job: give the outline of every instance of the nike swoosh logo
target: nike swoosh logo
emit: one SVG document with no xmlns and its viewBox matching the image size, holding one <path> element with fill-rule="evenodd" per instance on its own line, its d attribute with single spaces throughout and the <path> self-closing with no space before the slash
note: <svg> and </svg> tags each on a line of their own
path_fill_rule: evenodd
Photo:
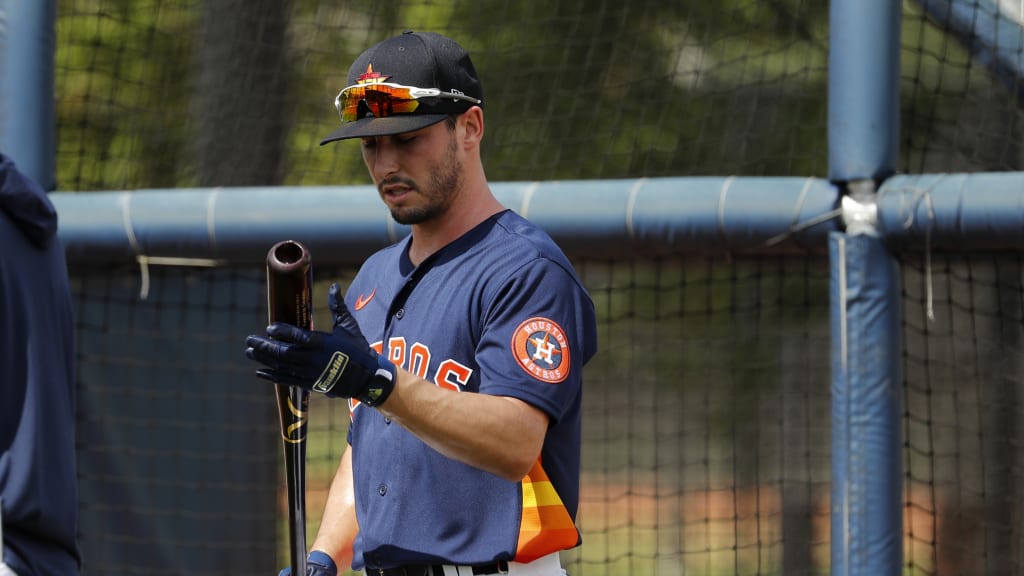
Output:
<svg viewBox="0 0 1024 576">
<path fill-rule="evenodd" d="M 362 309 L 373 299 L 375 295 L 376 290 L 375 287 L 368 297 L 361 294 L 360 295 L 355 303 L 354 308 L 357 312 Z"/>
</svg>

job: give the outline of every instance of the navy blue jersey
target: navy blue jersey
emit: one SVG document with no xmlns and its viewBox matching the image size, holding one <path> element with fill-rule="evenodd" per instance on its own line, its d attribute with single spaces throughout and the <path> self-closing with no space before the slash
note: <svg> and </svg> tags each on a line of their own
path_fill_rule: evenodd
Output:
<svg viewBox="0 0 1024 576">
<path fill-rule="evenodd" d="M 78 504 L 74 438 L 74 352 L 72 304 L 63 249 L 56 237 L 57 218 L 54 208 L 39 186 L 16 171 L 11 161 L 0 155 L 0 496 L 2 507 L 4 560 L 19 574 L 30 576 L 78 574 L 80 561 L 76 540 Z"/>
<path fill-rule="evenodd" d="M 516 483 L 441 455 L 400 426 L 389 423 L 380 413 L 350 400 L 353 415 L 348 437 L 353 449 L 353 470 L 359 532 L 355 544 L 354 567 L 423 563 L 477 564 L 497 560 L 525 562 L 580 543 L 574 521 L 578 503 L 580 456 L 582 367 L 596 352 L 596 323 L 593 305 L 567 258 L 543 231 L 509 210 L 488 219 L 414 268 L 407 256 L 410 238 L 369 257 L 350 286 L 345 300 L 369 342 L 397 365 L 454 393 L 480 393 L 518 398 L 546 412 L 551 420 L 540 457 L 532 472 Z"/>
</svg>

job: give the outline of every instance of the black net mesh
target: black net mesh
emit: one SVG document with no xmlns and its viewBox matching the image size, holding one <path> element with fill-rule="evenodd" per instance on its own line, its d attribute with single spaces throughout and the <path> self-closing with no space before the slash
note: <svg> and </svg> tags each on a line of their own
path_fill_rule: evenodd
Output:
<svg viewBox="0 0 1024 576">
<path fill-rule="evenodd" d="M 907 569 L 915 574 L 1020 574 L 1024 568 L 1021 557 L 1021 443 L 1022 392 L 1024 388 L 1024 357 L 1020 345 L 1024 322 L 1024 297 L 1021 253 L 1016 254 L 934 255 L 928 267 L 920 256 L 904 259 L 905 350 L 904 363 L 907 414 L 905 420 L 905 528 Z"/>
</svg>

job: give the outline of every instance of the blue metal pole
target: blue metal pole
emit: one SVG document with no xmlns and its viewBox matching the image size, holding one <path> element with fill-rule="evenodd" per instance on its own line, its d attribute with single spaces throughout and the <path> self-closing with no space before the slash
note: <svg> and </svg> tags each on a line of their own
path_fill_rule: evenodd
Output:
<svg viewBox="0 0 1024 576">
<path fill-rule="evenodd" d="M 827 233 L 839 229 L 836 217 L 837 190 L 824 179 L 777 177 L 691 177 L 533 182 L 495 182 L 490 186 L 501 203 L 538 223 L 570 254 L 606 257 L 634 254 L 725 253 L 760 253 L 787 250 L 824 252 Z M 219 189 L 182 189 L 50 194 L 61 218 L 60 234 L 70 260 L 77 263 L 130 262 L 137 257 L 210 259 L 258 263 L 265 259 L 265 238 L 290 238 L 303 242 L 318 255 L 318 263 L 358 264 L 370 254 L 408 235 L 408 227 L 395 224 L 372 186 L 343 187 L 239 187 Z"/>
<path fill-rule="evenodd" d="M 965 49 L 971 52 L 974 63 L 979 63 L 993 72 L 1016 97 L 1019 102 L 1024 101 L 1024 88 L 1018 80 L 1024 75 L 1024 61 L 1019 57 L 1024 48 L 1024 38 L 1021 33 L 1021 22 L 1024 18 L 1024 3 L 1001 0 L 914 0 L 929 17 L 938 23 L 938 27 L 958 39 Z"/>
<path fill-rule="evenodd" d="M 898 157 L 899 111 L 899 54 L 901 3 L 894 0 L 831 0 L 830 20 L 828 143 L 829 147 L 829 179 L 833 181 L 849 181 L 861 179 L 881 180 L 894 173 Z"/>
<path fill-rule="evenodd" d="M 838 576 L 900 575 L 902 568 L 902 481 L 901 457 L 902 392 L 899 269 L 878 232 L 878 185 L 894 172 L 898 159 L 899 110 L 899 53 L 901 3 L 894 0 L 832 0 L 830 17 L 829 96 L 829 179 L 845 192 L 841 207 L 846 230 L 829 235 L 832 273 L 832 425 L 831 574 Z"/>
<path fill-rule="evenodd" d="M 55 107 L 54 72 L 56 0 L 0 0 L 0 150 L 15 160 L 20 169 L 49 191 L 56 187 L 55 168 Z"/>
<path fill-rule="evenodd" d="M 832 422 L 831 575 L 836 576 L 865 576 L 900 575 L 902 567 L 902 487 L 901 448 L 902 390 L 899 270 L 880 238 L 867 234 L 849 235 L 837 232 L 830 235 L 830 255 L 833 263 L 831 289 L 832 327 Z"/>
</svg>

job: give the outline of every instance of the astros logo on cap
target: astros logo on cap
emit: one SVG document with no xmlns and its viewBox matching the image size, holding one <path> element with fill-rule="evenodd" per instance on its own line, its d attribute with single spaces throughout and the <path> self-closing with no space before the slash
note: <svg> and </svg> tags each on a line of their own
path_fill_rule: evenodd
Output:
<svg viewBox="0 0 1024 576">
<path fill-rule="evenodd" d="M 569 344 L 563 329 L 554 321 L 541 317 L 534 317 L 522 322 L 513 334 L 511 346 L 518 365 L 529 374 L 538 379 L 552 384 L 561 382 L 568 377 L 570 368 L 570 353 Z"/>
<path fill-rule="evenodd" d="M 382 83 L 389 79 L 390 76 L 381 74 L 373 71 L 372 64 L 369 64 L 365 73 L 361 74 L 357 79 L 357 84 L 375 84 Z"/>
</svg>

